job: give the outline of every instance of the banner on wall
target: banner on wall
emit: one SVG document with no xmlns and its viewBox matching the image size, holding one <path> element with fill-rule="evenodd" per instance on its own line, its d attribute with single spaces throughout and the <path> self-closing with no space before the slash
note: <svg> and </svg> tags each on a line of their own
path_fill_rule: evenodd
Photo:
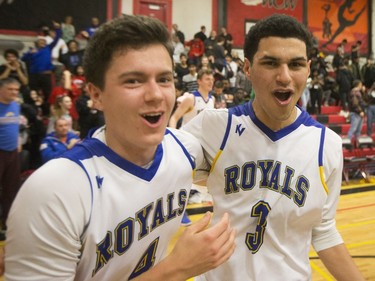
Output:
<svg viewBox="0 0 375 281">
<path fill-rule="evenodd" d="M 360 54 L 364 56 L 368 54 L 369 45 L 368 24 L 368 1 L 364 0 L 308 0 L 308 29 L 312 32 L 314 37 L 319 41 L 319 50 L 329 53 L 334 53 L 341 42 L 346 38 L 347 42 L 345 49 L 346 53 L 350 55 L 351 48 L 357 41 L 361 41 Z"/>
<path fill-rule="evenodd" d="M 303 17 L 304 1 L 300 0 L 235 0 L 231 1 L 227 1 L 227 31 L 232 34 L 234 40 L 234 44 L 237 48 L 243 46 L 245 36 L 250 27 L 255 24 L 258 20 L 276 13 L 291 15 L 303 23 Z"/>
</svg>

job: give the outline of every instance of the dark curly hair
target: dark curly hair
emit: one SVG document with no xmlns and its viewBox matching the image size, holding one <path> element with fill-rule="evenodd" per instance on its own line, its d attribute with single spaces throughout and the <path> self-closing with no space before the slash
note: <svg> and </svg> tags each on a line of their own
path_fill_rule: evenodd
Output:
<svg viewBox="0 0 375 281">
<path fill-rule="evenodd" d="M 282 14 L 274 14 L 271 16 L 263 19 L 259 21 L 253 26 L 252 26 L 247 34 L 245 39 L 244 50 L 244 55 L 252 64 L 253 58 L 258 49 L 260 40 L 264 38 L 271 37 L 294 38 L 300 39 L 302 41 L 306 44 L 306 55 L 308 56 L 312 47 L 312 38 L 311 34 L 305 26 L 294 18 L 290 16 Z"/>
</svg>

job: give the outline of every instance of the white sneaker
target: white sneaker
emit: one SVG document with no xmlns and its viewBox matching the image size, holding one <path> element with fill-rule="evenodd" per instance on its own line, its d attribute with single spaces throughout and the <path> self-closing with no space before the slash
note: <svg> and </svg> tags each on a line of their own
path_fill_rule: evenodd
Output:
<svg viewBox="0 0 375 281">
<path fill-rule="evenodd" d="M 213 201 L 212 195 L 208 193 L 202 193 L 202 202 L 207 202 L 212 203 Z"/>
<path fill-rule="evenodd" d="M 189 197 L 188 204 L 197 204 L 202 203 L 202 193 L 197 191 L 193 195 Z"/>
</svg>

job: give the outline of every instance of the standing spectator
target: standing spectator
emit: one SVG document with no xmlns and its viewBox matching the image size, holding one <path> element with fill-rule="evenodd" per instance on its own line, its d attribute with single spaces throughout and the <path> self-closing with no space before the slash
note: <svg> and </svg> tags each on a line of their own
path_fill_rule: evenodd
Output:
<svg viewBox="0 0 375 281">
<path fill-rule="evenodd" d="M 368 104 L 367 113 L 367 135 L 371 137 L 372 139 L 373 129 L 373 123 L 375 123 L 375 83 L 367 90 L 366 99 Z"/>
<path fill-rule="evenodd" d="M 218 35 L 223 37 L 225 41 L 224 42 L 224 47 L 226 51 L 227 54 L 231 54 L 233 46 L 233 38 L 231 34 L 227 31 L 226 27 L 222 27 L 221 29 L 221 33 Z"/>
<path fill-rule="evenodd" d="M 339 67 L 336 73 L 336 82 L 338 83 L 340 99 L 342 109 L 345 115 L 348 111 L 348 99 L 350 92 L 352 88 L 352 84 L 354 79 L 352 74 L 348 68 L 348 62 L 349 61 L 345 60 L 344 61 L 340 63 Z"/>
<path fill-rule="evenodd" d="M 205 35 L 206 31 L 206 28 L 203 24 L 200 28 L 200 31 L 195 34 L 194 37 L 194 38 L 196 37 L 198 38 L 204 43 L 207 38 L 206 33 Z"/>
<path fill-rule="evenodd" d="M 183 76 L 189 74 L 189 68 L 187 55 L 185 53 L 181 53 L 180 56 L 179 61 L 180 62 L 175 65 L 175 70 L 174 68 L 175 73 L 175 77 L 177 78 L 179 84 L 182 85 L 183 85 Z"/>
<path fill-rule="evenodd" d="M 16 79 L 21 85 L 20 89 L 20 93 L 22 94 L 23 99 L 27 102 L 29 102 L 29 98 L 28 77 L 26 72 L 23 66 L 21 61 L 19 59 L 19 54 L 17 50 L 13 49 L 5 49 L 4 54 L 5 63 L 0 66 L 0 79 L 4 79 L 10 77 Z"/>
<path fill-rule="evenodd" d="M 68 51 L 68 47 L 66 42 L 61 38 L 61 37 L 57 39 L 57 43 L 56 44 L 52 50 L 52 55 L 51 53 L 52 58 L 52 62 L 55 66 L 57 65 L 61 65 L 59 63 L 60 56 L 66 54 Z M 49 29 L 47 37 L 46 35 L 45 37 L 47 45 L 51 44 L 53 42 L 57 35 L 56 30 L 52 29 Z"/>
<path fill-rule="evenodd" d="M 65 54 L 68 52 L 68 48 L 66 42 L 61 38 L 59 38 L 55 46 L 52 50 L 52 55 L 51 53 L 52 59 L 52 63 L 54 66 L 54 71 L 53 69 L 54 77 L 55 81 L 60 79 L 61 76 L 64 69 L 64 65 L 60 62 L 60 56 Z M 45 38 L 46 38 L 47 45 L 51 44 L 56 36 L 57 36 L 56 31 L 57 30 L 49 29 L 48 34 Z"/>
<path fill-rule="evenodd" d="M 46 134 L 46 130 L 48 119 L 47 117 L 43 116 L 43 98 L 41 93 L 36 90 L 31 89 L 30 94 L 31 101 L 30 105 L 33 109 L 34 114 L 33 118 L 29 118 L 29 138 L 30 142 L 28 146 L 28 149 L 30 153 L 30 168 L 35 169 L 39 168 L 42 163 L 39 150 L 41 141 Z"/>
<path fill-rule="evenodd" d="M 344 38 L 340 43 L 338 46 L 339 51 L 344 57 L 346 56 L 346 52 L 345 48 L 348 42 L 346 38 Z"/>
<path fill-rule="evenodd" d="M 81 35 L 86 39 L 90 39 L 98 29 L 100 25 L 100 21 L 98 17 L 92 17 L 90 26 L 85 29 L 86 30 L 81 31 Z"/>
<path fill-rule="evenodd" d="M 204 41 L 205 49 L 205 53 L 208 58 L 211 55 L 213 55 L 213 50 L 215 43 L 216 45 L 217 36 L 217 32 L 214 30 L 213 29 L 210 33 L 209 37 Z"/>
<path fill-rule="evenodd" d="M 66 69 L 73 73 L 76 67 L 83 64 L 83 60 L 84 50 L 80 50 L 79 47 L 79 43 L 75 40 L 70 40 L 67 44 L 68 48 L 68 52 L 64 54 L 61 55 L 59 59 L 61 63 L 63 63 Z"/>
<path fill-rule="evenodd" d="M 82 93 L 76 101 L 75 105 L 78 115 L 78 123 L 79 127 L 78 128 L 80 132 L 80 138 L 83 139 L 86 137 L 90 129 L 92 129 L 104 125 L 104 117 L 102 111 L 98 110 L 94 107 L 93 101 L 91 99 L 87 90 L 87 86 L 84 86 L 84 89 Z"/>
<path fill-rule="evenodd" d="M 350 63 L 349 70 L 352 72 L 354 80 L 355 79 L 360 80 L 363 82 L 363 78 L 360 65 L 359 60 L 360 59 L 357 53 L 359 52 L 352 52 L 351 65 Z"/>
<path fill-rule="evenodd" d="M 362 92 L 363 85 L 361 80 L 353 80 L 353 87 L 350 93 L 349 98 L 350 123 L 350 128 L 348 132 L 348 138 L 354 143 L 354 147 L 358 147 L 358 139 L 361 133 L 364 118 L 366 109 L 366 104 L 362 97 L 363 93 Z"/>
<path fill-rule="evenodd" d="M 81 141 L 80 140 L 79 136 L 75 133 L 69 130 L 69 125 L 68 121 L 64 118 L 57 118 L 54 123 L 54 130 L 45 137 L 42 141 L 40 147 L 40 151 L 43 164 L 62 155 L 65 152 L 73 148 L 77 142 Z"/>
<path fill-rule="evenodd" d="M 51 44 L 47 45 L 45 37 L 39 37 L 35 43 L 35 48 L 32 48 L 22 56 L 21 60 L 26 63 L 29 75 L 29 85 L 30 89 L 41 89 L 43 93 L 44 97 L 44 101 L 47 102 L 49 96 L 52 89 L 52 82 L 54 66 L 52 63 L 52 50 L 56 45 L 58 41 L 61 36 L 61 31 L 59 23 L 54 22 L 54 26 L 56 30 L 56 36 Z"/>
<path fill-rule="evenodd" d="M 236 87 L 236 77 L 238 69 L 238 66 L 236 62 L 235 62 L 230 54 L 226 54 L 225 58 L 226 62 L 226 78 L 229 79 L 230 84 L 232 88 Z"/>
<path fill-rule="evenodd" d="M 16 79 L 12 78 L 0 79 L 0 182 L 1 190 L 0 199 L 1 205 L 0 228 L 0 241 L 5 239 L 6 222 L 11 205 L 18 191 L 20 184 L 20 161 L 19 156 L 20 142 L 19 138 L 20 118 L 20 106 L 16 99 L 18 98 L 20 85 Z"/>
<path fill-rule="evenodd" d="M 198 68 L 198 66 L 203 55 L 205 51 L 203 42 L 200 38 L 195 35 L 193 40 L 188 41 L 185 45 L 189 48 L 188 55 L 188 59 L 189 63 L 194 63 Z"/>
<path fill-rule="evenodd" d="M 179 28 L 177 24 L 173 24 L 172 26 L 173 30 L 172 34 L 174 34 L 179 37 L 180 41 L 184 46 L 185 44 L 185 36 L 183 32 L 179 30 Z"/>
<path fill-rule="evenodd" d="M 184 53 L 185 53 L 185 48 L 183 44 L 181 43 L 179 38 L 176 34 L 172 34 L 172 37 L 174 49 L 173 60 L 174 58 L 174 63 L 180 63 L 180 55 Z"/>
<path fill-rule="evenodd" d="M 375 67 L 374 58 L 371 56 L 370 55 L 367 59 L 366 64 L 362 66 L 361 70 L 363 77 L 364 86 L 368 89 L 372 87 L 375 82 Z"/>
<path fill-rule="evenodd" d="M 360 49 L 362 45 L 362 41 L 358 40 L 357 40 L 354 45 L 351 46 L 351 59 L 352 61 L 356 59 L 359 59 L 360 57 Z"/>
<path fill-rule="evenodd" d="M 185 93 L 180 99 L 180 103 L 170 118 L 169 123 L 170 128 L 177 128 L 178 121 L 182 118 L 182 126 L 186 124 L 201 112 L 206 109 L 211 108 L 211 109 L 215 108 L 215 99 L 211 93 L 214 83 L 214 77 L 211 69 L 203 69 L 198 72 L 197 79 L 198 89 L 191 93 Z M 203 198 L 198 189 L 193 186 L 190 195 L 189 202 L 200 203 Z M 185 211 L 185 213 L 181 223 L 184 225 L 190 225 L 191 222 Z M 193 199 L 192 197 L 196 197 Z"/>
<path fill-rule="evenodd" d="M 211 93 L 214 83 L 213 75 L 212 70 L 208 69 L 206 70 L 200 70 L 197 76 L 197 81 L 198 87 L 195 91 L 186 93 L 183 96 L 179 105 L 171 117 L 169 123 L 170 127 L 176 128 L 178 120 L 183 117 L 182 125 L 188 123 L 192 118 L 200 113 L 203 109 L 210 108 L 214 108 L 215 101 Z"/>
<path fill-rule="evenodd" d="M 332 63 L 332 67 L 336 74 L 341 64 L 343 63 L 344 59 L 344 52 L 342 47 L 341 49 L 339 45 L 336 49 L 336 51 L 333 57 Z"/>
<path fill-rule="evenodd" d="M 311 106 L 310 110 L 308 110 L 310 114 L 321 114 L 322 98 L 323 94 L 324 78 L 322 74 L 320 74 L 318 69 L 316 68 L 315 68 L 311 70 L 311 74 L 310 75 L 311 79 L 309 91 L 310 95 L 310 106 Z"/>
<path fill-rule="evenodd" d="M 69 15 L 64 18 L 64 22 L 62 24 L 61 22 L 62 35 L 62 39 L 67 43 L 75 38 L 76 32 L 75 27 L 73 24 L 73 17 Z"/>
<path fill-rule="evenodd" d="M 222 36 L 218 36 L 216 44 L 213 45 L 212 54 L 214 58 L 215 67 L 217 70 L 217 72 L 221 73 L 223 69 L 226 64 L 226 60 L 225 57 L 226 53 L 224 45 L 225 43 L 225 38 Z"/>
</svg>

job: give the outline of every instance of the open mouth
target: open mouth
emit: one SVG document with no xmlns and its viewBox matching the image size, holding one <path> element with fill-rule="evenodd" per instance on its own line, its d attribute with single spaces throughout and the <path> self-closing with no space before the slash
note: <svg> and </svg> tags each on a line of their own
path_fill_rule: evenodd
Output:
<svg viewBox="0 0 375 281">
<path fill-rule="evenodd" d="M 157 123 L 160 119 L 162 115 L 162 113 L 156 113 L 152 114 L 145 114 L 141 116 L 146 119 L 149 123 L 153 124 Z"/>
<path fill-rule="evenodd" d="M 286 101 L 291 97 L 292 93 L 291 91 L 276 91 L 275 90 L 274 95 L 279 101 Z"/>
</svg>

